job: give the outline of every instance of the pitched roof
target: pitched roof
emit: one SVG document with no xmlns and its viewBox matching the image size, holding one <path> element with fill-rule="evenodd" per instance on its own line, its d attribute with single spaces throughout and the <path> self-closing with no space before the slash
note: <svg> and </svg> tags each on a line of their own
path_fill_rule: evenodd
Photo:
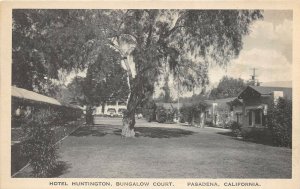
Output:
<svg viewBox="0 0 300 189">
<path fill-rule="evenodd" d="M 157 106 L 161 106 L 167 109 L 176 109 L 178 105 L 178 103 L 171 103 L 157 102 L 156 104 Z M 179 108 L 180 108 L 184 105 L 182 103 L 179 103 Z"/>
<path fill-rule="evenodd" d="M 12 85 L 11 95 L 14 97 L 29 100 L 41 102 L 57 105 L 62 105 L 59 101 L 53 98 L 43 95 L 39 94 L 35 92 L 20 88 L 13 86 Z"/>
<path fill-rule="evenodd" d="M 211 100 L 206 100 L 204 101 L 210 104 L 215 103 L 220 103 L 220 104 L 224 103 L 228 103 L 233 101 L 238 97 L 229 97 L 231 98 L 226 98 Z"/>
<path fill-rule="evenodd" d="M 292 89 L 291 88 L 281 87 L 275 87 L 259 86 L 249 86 L 261 94 L 270 94 L 274 92 L 275 91 L 291 92 Z"/>
<path fill-rule="evenodd" d="M 239 99 L 236 97 L 235 99 L 227 103 L 233 106 L 236 106 L 244 104 L 243 103 L 241 99 Z"/>
<path fill-rule="evenodd" d="M 284 87 L 276 87 L 260 86 L 249 86 L 237 96 L 240 97 L 238 98 L 242 97 L 242 95 L 246 92 L 250 90 L 248 89 L 252 89 L 261 95 L 270 95 L 275 91 L 283 91 L 284 95 L 284 97 L 289 98 L 287 99 L 292 99 L 292 88 Z"/>
<path fill-rule="evenodd" d="M 18 98 L 21 99 L 27 100 L 44 103 L 56 105 L 61 106 L 69 107 L 73 108 L 82 109 L 82 107 L 75 105 L 70 104 L 62 102 L 61 102 L 51 97 L 46 96 L 35 92 L 13 86 L 11 88 L 11 93 L 12 97 Z"/>
</svg>

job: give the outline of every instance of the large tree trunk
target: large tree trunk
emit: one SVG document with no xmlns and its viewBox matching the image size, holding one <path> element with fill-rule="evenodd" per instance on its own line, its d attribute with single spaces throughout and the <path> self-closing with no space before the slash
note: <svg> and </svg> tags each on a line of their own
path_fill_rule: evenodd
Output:
<svg viewBox="0 0 300 189">
<path fill-rule="evenodd" d="M 131 112 L 129 114 L 129 111 L 127 115 L 125 114 L 123 118 L 123 123 L 122 134 L 120 134 L 124 137 L 135 137 L 134 124 L 135 126 L 135 113 Z"/>
<path fill-rule="evenodd" d="M 87 104 L 86 113 L 86 124 L 89 125 L 93 125 L 94 123 L 93 111 L 92 106 L 88 105 Z"/>
<path fill-rule="evenodd" d="M 102 108 L 101 112 L 104 116 L 105 108 L 106 103 L 104 102 L 102 102 L 101 106 Z"/>
<path fill-rule="evenodd" d="M 195 116 L 193 112 L 192 114 L 192 118 L 191 125 L 194 126 L 195 124 Z"/>
<path fill-rule="evenodd" d="M 135 115 L 136 107 L 138 103 L 138 99 L 135 94 L 131 93 L 130 96 L 129 101 L 128 99 L 127 109 L 124 113 L 122 122 L 123 120 L 122 136 L 125 137 L 134 137 L 135 135 L 134 129 L 135 123 Z"/>
<path fill-rule="evenodd" d="M 204 121 L 205 119 L 204 118 L 204 114 L 202 111 L 200 114 L 200 127 L 203 128 L 204 128 L 205 123 Z"/>
</svg>

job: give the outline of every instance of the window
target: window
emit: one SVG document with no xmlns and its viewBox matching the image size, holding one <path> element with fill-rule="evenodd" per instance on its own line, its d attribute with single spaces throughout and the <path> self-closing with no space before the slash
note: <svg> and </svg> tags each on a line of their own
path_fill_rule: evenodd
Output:
<svg viewBox="0 0 300 189">
<path fill-rule="evenodd" d="M 236 115 L 237 121 L 237 123 L 240 123 L 242 120 L 241 121 L 242 115 L 241 113 L 237 113 Z"/>
<path fill-rule="evenodd" d="M 109 113 L 116 113 L 116 110 L 112 108 L 110 108 L 106 111 Z"/>
<path fill-rule="evenodd" d="M 121 101 L 119 101 L 118 104 L 120 106 L 126 106 L 126 103 Z"/>
<path fill-rule="evenodd" d="M 108 107 L 109 106 L 113 106 L 116 105 L 116 102 L 111 101 L 107 102 Z"/>
<path fill-rule="evenodd" d="M 261 124 L 262 119 L 261 114 L 261 110 L 259 109 L 254 111 L 255 115 L 255 124 Z"/>
</svg>

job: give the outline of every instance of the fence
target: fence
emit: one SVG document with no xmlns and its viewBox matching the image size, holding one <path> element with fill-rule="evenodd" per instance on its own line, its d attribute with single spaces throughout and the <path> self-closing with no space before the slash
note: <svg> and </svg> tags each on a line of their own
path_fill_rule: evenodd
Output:
<svg viewBox="0 0 300 189">
<path fill-rule="evenodd" d="M 53 98 L 43 95 L 24 89 L 13 86 L 11 92 L 12 96 L 11 103 L 11 130 L 12 128 L 11 137 L 12 142 L 11 149 L 11 174 L 13 174 L 26 165 L 28 161 L 21 153 L 20 149 L 22 142 L 25 137 L 22 128 L 22 124 L 25 124 L 27 119 L 33 114 L 39 110 L 44 109 L 50 112 L 53 117 L 55 117 L 57 126 L 56 138 L 61 138 L 65 135 L 72 130 L 74 130 L 73 126 L 66 125 L 68 122 L 77 120 L 82 117 L 83 113 L 83 109 L 81 107 L 61 102 Z M 63 130 L 64 132 L 59 132 L 59 130 Z M 59 129 L 62 127 L 67 127 L 65 128 Z"/>
</svg>

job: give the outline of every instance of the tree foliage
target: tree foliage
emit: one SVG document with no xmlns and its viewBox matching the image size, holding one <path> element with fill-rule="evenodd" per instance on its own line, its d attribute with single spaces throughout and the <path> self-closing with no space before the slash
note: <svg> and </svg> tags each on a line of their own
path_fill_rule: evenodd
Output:
<svg viewBox="0 0 300 189">
<path fill-rule="evenodd" d="M 58 156 L 57 151 L 57 146 L 55 146 L 55 142 L 54 131 L 51 129 L 55 120 L 56 116 L 52 114 L 49 110 L 40 110 L 31 115 L 31 119 L 28 119 L 26 124 L 23 128 L 26 134 L 26 139 L 22 147 L 22 151 L 31 163 L 31 167 L 33 168 L 33 175 L 38 178 L 45 177 L 50 177 L 52 172 L 57 166 L 57 160 Z"/>
<path fill-rule="evenodd" d="M 180 108 L 180 112 L 182 116 L 181 119 L 182 119 L 181 122 L 188 122 L 189 124 L 193 124 L 194 118 L 198 116 L 200 115 L 198 114 L 205 112 L 205 110 L 208 106 L 208 104 L 203 101 L 199 101 L 196 103 L 197 102 L 186 104 Z"/>
<path fill-rule="evenodd" d="M 91 63 L 88 67 L 86 77 L 75 77 L 72 81 L 67 87 L 71 93 L 69 97 L 71 101 L 77 102 L 82 105 L 86 105 L 97 106 L 106 102 L 107 101 L 115 99 L 126 99 L 129 93 L 126 78 L 126 74 L 125 70 L 121 66 L 121 59 L 120 54 L 116 52 L 107 46 L 103 46 L 95 62 Z"/>
<path fill-rule="evenodd" d="M 277 102 L 271 106 L 268 112 L 267 123 L 272 135 L 274 145 L 281 146 L 292 147 L 292 101 L 287 99 L 279 98 Z"/>
<path fill-rule="evenodd" d="M 154 90 L 154 85 L 162 72 L 162 68 L 168 66 L 177 82 L 188 89 L 192 89 L 196 86 L 203 87 L 208 84 L 208 65 L 212 63 L 224 66 L 232 59 L 238 57 L 243 45 L 243 36 L 249 34 L 251 22 L 263 18 L 261 10 L 175 10 L 165 9 L 93 10 L 27 10 L 15 9 L 13 13 L 13 84 L 29 89 L 36 88 L 43 85 L 42 79 L 45 75 L 56 79 L 59 68 L 68 71 L 75 69 L 87 69 L 94 64 L 103 46 L 109 45 L 120 54 L 122 67 L 126 70 L 129 89 L 128 106 L 128 116 L 131 130 L 135 124 L 134 116 L 136 108 L 150 97 Z"/>
<path fill-rule="evenodd" d="M 167 64 L 177 80 L 182 85 L 188 84 L 204 86 L 208 83 L 207 69 L 209 63 L 215 63 L 219 65 L 225 65 L 233 58 L 238 56 L 243 44 L 242 37 L 250 32 L 249 27 L 252 22 L 263 17 L 259 10 L 241 10 L 237 11 L 233 10 L 155 10 L 126 10 L 121 18 L 120 24 L 115 37 L 118 41 L 126 33 L 126 38 L 133 46 L 131 53 L 136 74 L 134 78 L 130 73 L 131 93 L 129 100 L 128 109 L 131 114 L 131 130 L 135 124 L 134 117 L 135 107 L 147 96 L 146 94 L 153 92 L 153 86 L 160 73 L 162 67 Z"/>
<path fill-rule="evenodd" d="M 92 13 L 87 10 L 64 10 L 26 9 L 13 9 L 13 16 L 12 67 L 13 74 L 12 77 L 12 84 L 25 89 L 32 90 L 47 94 L 47 91 L 44 90 L 45 86 L 53 84 L 52 79 L 58 79 L 59 70 L 63 70 L 69 72 L 73 70 L 82 70 L 88 67 L 88 63 L 95 59 L 95 44 L 92 39 L 101 38 L 99 34 L 95 35 L 91 21 Z"/>
<path fill-rule="evenodd" d="M 241 78 L 237 79 L 225 76 L 220 80 L 220 81 L 217 87 L 211 90 L 209 98 L 214 99 L 225 98 L 232 97 L 236 97 L 239 93 L 245 89 L 247 85 L 246 84 Z"/>
</svg>

